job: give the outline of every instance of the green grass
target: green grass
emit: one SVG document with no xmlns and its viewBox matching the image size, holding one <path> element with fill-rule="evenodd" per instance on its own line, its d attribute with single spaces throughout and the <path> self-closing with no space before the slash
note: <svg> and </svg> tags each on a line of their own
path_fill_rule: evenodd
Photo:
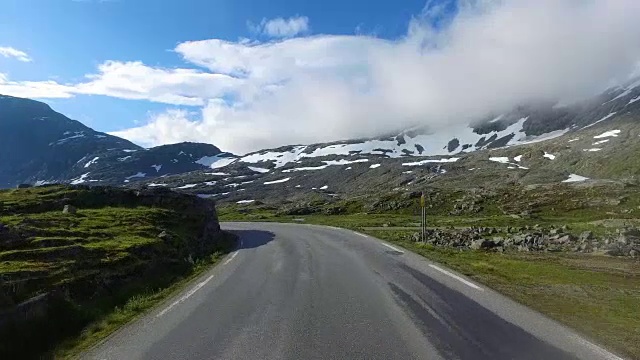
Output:
<svg viewBox="0 0 640 360">
<path fill-rule="evenodd" d="M 206 259 L 202 259 L 196 263 L 190 273 L 183 278 L 174 282 L 168 286 L 145 292 L 139 293 L 130 297 L 122 306 L 116 306 L 112 309 L 83 329 L 79 336 L 71 338 L 57 347 L 55 357 L 61 359 L 74 358 L 81 353 L 89 349 L 122 327 L 150 311 L 165 300 L 175 294 L 179 292 L 186 286 L 226 255 L 226 251 L 218 251 L 211 255 Z M 233 240 L 229 238 L 230 244 L 234 241 Z M 229 233 L 227 237 L 232 237 Z"/>
<path fill-rule="evenodd" d="M 40 294 L 49 293 L 48 312 L 46 316 L 25 322 L 10 323 L 0 329 L 0 357 L 17 358 L 46 356 L 64 343 L 58 351 L 64 357 L 86 348 L 145 311 L 232 249 L 234 241 L 227 235 L 204 239 L 200 238 L 205 225 L 214 215 L 207 201 L 186 195 L 168 194 L 152 194 L 142 197 L 134 192 L 120 189 L 52 186 L 40 188 L 0 191 L 0 222 L 8 228 L 0 239 L 0 311 L 10 310 L 17 304 Z M 71 204 L 78 207 L 77 214 L 62 214 L 63 204 Z M 167 236 L 158 237 L 163 231 Z"/>
</svg>

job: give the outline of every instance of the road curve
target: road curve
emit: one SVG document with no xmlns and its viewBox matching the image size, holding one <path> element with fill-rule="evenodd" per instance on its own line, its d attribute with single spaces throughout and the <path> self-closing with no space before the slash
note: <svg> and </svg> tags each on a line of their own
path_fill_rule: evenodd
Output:
<svg viewBox="0 0 640 360">
<path fill-rule="evenodd" d="M 475 360 L 528 359 L 621 359 L 562 326 L 490 290 L 421 257 L 365 235 L 342 229 L 307 225 L 264 223 L 224 223 L 223 228 L 237 233 L 241 240 L 240 247 L 220 264 L 194 282 L 190 287 L 141 319 L 120 330 L 100 345 L 83 355 L 87 359 L 383 359 L 471 359 Z"/>
</svg>

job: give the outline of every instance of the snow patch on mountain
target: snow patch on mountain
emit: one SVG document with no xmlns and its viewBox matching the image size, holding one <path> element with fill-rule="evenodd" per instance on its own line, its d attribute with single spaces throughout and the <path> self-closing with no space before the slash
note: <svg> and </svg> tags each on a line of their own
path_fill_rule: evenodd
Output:
<svg viewBox="0 0 640 360">
<path fill-rule="evenodd" d="M 373 169 L 380 167 L 382 165 L 378 163 L 379 164 L 373 164 L 368 168 Z"/>
<path fill-rule="evenodd" d="M 250 199 L 252 200 L 242 200 L 235 202 L 238 204 L 249 204 L 254 202 L 256 200 Z"/>
<path fill-rule="evenodd" d="M 429 159 L 416 162 L 407 163 L 403 163 L 402 166 L 419 166 L 431 163 L 450 163 L 458 161 L 461 158 L 443 158 L 441 159 Z"/>
<path fill-rule="evenodd" d="M 259 173 L 267 173 L 271 170 L 268 169 L 256 167 L 249 166 L 248 168 L 253 171 Z"/>
<path fill-rule="evenodd" d="M 507 167 L 510 169 L 521 169 L 528 170 L 529 168 L 520 165 L 515 163 L 511 163 L 508 157 L 490 157 L 489 160 L 491 161 L 509 165 L 511 165 Z"/>
<path fill-rule="evenodd" d="M 364 159 L 350 160 L 342 159 L 340 160 L 335 160 L 323 161 L 326 165 L 332 166 L 337 165 L 335 166 L 347 165 L 357 163 L 362 163 L 370 161 L 368 159 Z"/>
<path fill-rule="evenodd" d="M 599 139 L 609 137 L 616 137 L 622 132 L 619 130 L 610 130 L 599 135 L 592 137 L 595 139 Z"/>
<path fill-rule="evenodd" d="M 87 162 L 84 166 L 84 168 L 87 168 L 97 162 L 98 159 L 99 161 L 99 157 L 94 157 L 91 161 Z"/>
<path fill-rule="evenodd" d="M 567 180 L 561 181 L 564 183 L 580 182 L 584 181 L 589 180 L 589 178 L 574 174 L 570 174 Z"/>
<path fill-rule="evenodd" d="M 508 164 L 510 162 L 508 157 L 490 157 L 489 160 L 495 162 L 503 163 L 504 164 Z"/>
<path fill-rule="evenodd" d="M 292 178 L 286 177 L 288 178 L 285 178 L 277 180 L 265 182 L 262 184 L 266 185 L 282 183 L 289 181 Z"/>
<path fill-rule="evenodd" d="M 584 152 L 597 152 L 603 150 L 600 148 L 592 148 L 588 149 L 583 149 Z"/>
<path fill-rule="evenodd" d="M 296 172 L 301 171 L 310 171 L 321 170 L 325 169 L 330 165 L 319 165 L 321 166 L 311 167 L 303 167 L 288 169 L 281 171 L 284 173 Z"/>
<path fill-rule="evenodd" d="M 205 156 L 194 162 L 213 169 L 221 168 L 231 164 L 236 161 L 236 158 L 226 156 L 216 155 L 214 156 Z"/>
<path fill-rule="evenodd" d="M 131 156 L 126 156 L 124 157 L 116 159 L 121 162 L 125 161 L 133 157 Z"/>
<path fill-rule="evenodd" d="M 309 158 L 331 156 L 351 156 L 369 154 L 397 158 L 415 156 L 430 156 L 447 155 L 484 149 L 490 142 L 486 139 L 504 140 L 508 146 L 538 142 L 547 140 L 564 135 L 571 129 L 564 129 L 555 131 L 537 136 L 527 136 L 523 129 L 528 117 L 523 117 L 503 130 L 482 134 L 477 134 L 471 126 L 454 126 L 439 130 L 438 133 L 414 135 L 402 134 L 390 139 L 375 139 L 354 143 L 336 143 L 329 145 L 318 144 L 306 146 L 302 145 L 294 146 L 287 151 L 267 150 L 246 155 L 242 157 L 237 161 L 248 163 L 273 162 L 276 168 L 282 167 L 291 162 L 297 162 L 304 158 Z M 456 139 L 459 145 L 450 152 L 449 143 L 451 139 Z M 336 165 L 344 165 L 350 160 L 333 160 Z M 328 166 L 334 164 L 325 162 Z M 361 162 L 366 162 L 362 158 Z"/>
<path fill-rule="evenodd" d="M 55 145 L 59 145 L 63 144 L 68 141 L 74 139 L 78 138 L 82 138 L 86 136 L 84 133 L 84 131 L 79 131 L 81 132 L 75 132 L 73 136 L 71 136 L 57 140 L 57 141 L 49 143 L 50 146 Z M 70 132 L 66 132 L 62 134 L 65 135 L 66 135 Z"/>
<path fill-rule="evenodd" d="M 200 184 L 185 184 L 185 185 L 175 188 L 176 189 L 187 189 L 195 187 L 199 185 Z"/>
<path fill-rule="evenodd" d="M 550 154 L 546 152 L 545 152 L 543 156 L 545 158 L 547 158 L 551 160 L 555 160 L 556 156 L 552 154 Z"/>
<path fill-rule="evenodd" d="M 600 145 L 606 143 L 610 141 L 610 139 L 606 139 L 604 140 L 598 141 L 592 144 L 593 145 L 595 146 Z"/>
<path fill-rule="evenodd" d="M 635 88 L 640 87 L 640 80 L 638 80 L 626 87 L 623 92 L 613 99 L 605 103 L 606 104 L 625 97 L 629 96 Z"/>
<path fill-rule="evenodd" d="M 582 129 L 586 129 L 591 127 L 597 124 L 607 120 L 610 118 L 614 117 L 617 113 L 618 112 L 612 112 L 609 114 L 597 121 L 582 128 Z"/>
<path fill-rule="evenodd" d="M 152 165 L 150 166 L 156 170 L 156 172 L 159 172 L 161 170 L 162 166 L 163 165 Z"/>
<path fill-rule="evenodd" d="M 86 172 L 88 173 L 83 174 L 79 177 L 75 179 L 74 179 L 70 182 L 72 185 L 76 185 L 81 184 L 87 181 L 87 177 L 89 176 L 90 172 Z"/>
</svg>

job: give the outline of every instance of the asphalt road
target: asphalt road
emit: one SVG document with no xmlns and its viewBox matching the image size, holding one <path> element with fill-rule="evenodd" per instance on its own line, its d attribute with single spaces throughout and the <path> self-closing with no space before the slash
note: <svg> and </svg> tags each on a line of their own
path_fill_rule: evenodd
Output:
<svg viewBox="0 0 640 360">
<path fill-rule="evenodd" d="M 179 294 L 148 315 L 121 330 L 83 357 L 91 359 L 360 359 L 471 359 L 477 360 L 526 359 L 621 359 L 562 326 L 492 291 L 423 258 L 362 234 L 336 228 L 305 225 L 264 223 L 225 223 L 222 228 L 236 232 L 242 238 L 238 250 Z"/>
</svg>

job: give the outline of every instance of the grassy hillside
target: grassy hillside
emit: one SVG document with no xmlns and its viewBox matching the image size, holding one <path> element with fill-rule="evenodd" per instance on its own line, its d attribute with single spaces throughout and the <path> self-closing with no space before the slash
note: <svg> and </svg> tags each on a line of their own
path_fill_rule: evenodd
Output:
<svg viewBox="0 0 640 360">
<path fill-rule="evenodd" d="M 108 188 L 50 186 L 37 188 L 0 191 L 0 314 L 5 314 L 0 323 L 0 357 L 13 358 L 33 357 L 48 353 L 63 342 L 75 339 L 88 325 L 107 319 L 97 328 L 92 328 L 91 333 L 105 335 L 140 312 L 150 307 L 161 292 L 178 281 L 192 275 L 198 266 L 211 262 L 233 247 L 233 239 L 219 230 L 215 208 L 211 202 L 191 196 L 160 190 L 150 190 L 139 192 Z M 15 317 L 15 307 L 30 299 L 37 304 Z M 65 205 L 76 207 L 78 212 L 62 213 Z M 79 342 L 71 342 L 66 347 L 77 346 Z"/>
</svg>

